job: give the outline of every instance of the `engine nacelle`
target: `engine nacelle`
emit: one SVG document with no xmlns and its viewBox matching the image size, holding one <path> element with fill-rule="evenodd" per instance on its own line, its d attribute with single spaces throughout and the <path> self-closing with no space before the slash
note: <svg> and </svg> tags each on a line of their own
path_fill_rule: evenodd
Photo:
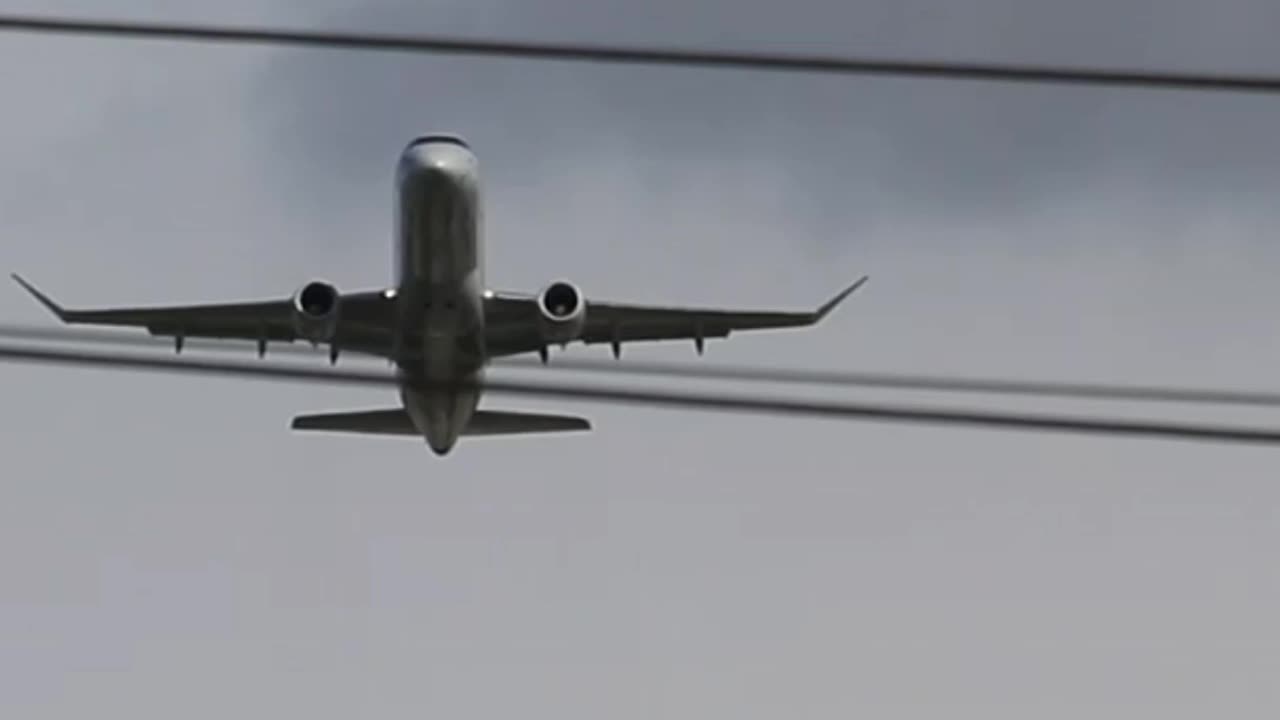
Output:
<svg viewBox="0 0 1280 720">
<path fill-rule="evenodd" d="M 540 330 L 543 340 L 549 344 L 562 344 L 578 339 L 585 328 L 587 307 L 585 299 L 577 287 L 566 281 L 556 281 L 544 288 L 537 297 Z"/>
<path fill-rule="evenodd" d="M 312 281 L 301 287 L 294 295 L 292 300 L 294 329 L 300 337 L 313 343 L 328 342 L 334 337 L 337 327 L 341 294 L 335 287 L 323 281 Z"/>
</svg>

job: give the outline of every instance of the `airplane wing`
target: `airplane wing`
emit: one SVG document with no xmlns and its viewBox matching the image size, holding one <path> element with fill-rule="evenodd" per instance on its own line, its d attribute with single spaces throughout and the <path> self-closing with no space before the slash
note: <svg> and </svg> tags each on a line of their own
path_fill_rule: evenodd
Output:
<svg viewBox="0 0 1280 720">
<path fill-rule="evenodd" d="M 63 323 L 144 328 L 153 336 L 184 338 L 237 339 L 253 341 L 291 342 L 301 339 L 294 328 L 291 298 L 235 303 L 91 309 L 67 309 L 14 273 L 12 278 Z M 334 344 L 344 349 L 384 356 L 390 355 L 394 302 L 379 290 L 343 294 Z"/>
<path fill-rule="evenodd" d="M 579 340 L 586 344 L 611 343 L 616 355 L 621 345 L 626 342 L 689 339 L 699 343 L 706 338 L 724 338 L 737 331 L 815 326 L 869 279 L 864 276 L 812 311 L 761 311 L 649 306 L 643 305 L 587 301 L 585 327 Z M 539 332 L 537 297 L 531 294 L 495 292 L 486 297 L 486 342 L 490 355 L 498 356 L 540 351 L 546 344 Z"/>
</svg>

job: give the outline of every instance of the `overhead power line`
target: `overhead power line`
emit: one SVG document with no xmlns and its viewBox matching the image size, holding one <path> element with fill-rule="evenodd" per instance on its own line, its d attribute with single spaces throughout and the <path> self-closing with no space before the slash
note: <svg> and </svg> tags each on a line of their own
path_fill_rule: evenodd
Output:
<svg viewBox="0 0 1280 720">
<path fill-rule="evenodd" d="M 678 409 L 892 423 L 1123 436 L 1272 445 L 1280 444 L 1280 429 L 1139 420 L 1123 420 L 934 407 L 803 401 L 768 397 L 593 387 L 589 385 L 535 383 L 488 380 L 480 387 L 484 392 L 542 398 Z M 343 371 L 166 358 L 124 354 L 67 351 L 0 344 L 0 362 L 8 362 L 157 372 L 355 386 L 396 387 L 400 381 L 387 373 Z"/>
<path fill-rule="evenodd" d="M 946 376 L 928 374 L 768 368 L 737 365 L 695 365 L 673 362 L 557 357 L 545 366 L 534 358 L 508 357 L 494 359 L 494 367 L 526 368 L 541 371 L 571 371 L 613 376 L 630 376 L 673 379 L 706 380 L 949 393 L 969 393 L 1096 400 L 1272 407 L 1280 406 L 1280 391 L 1095 383 Z M 147 335 L 134 335 L 114 332 L 0 324 L 0 339 L 158 349 L 171 346 L 173 341 Z M 187 350 L 246 353 L 253 352 L 252 343 L 194 339 L 185 340 Z M 325 358 L 327 353 L 306 345 L 279 343 L 269 352 L 290 357 Z M 371 360 L 372 356 L 355 356 Z"/>
<path fill-rule="evenodd" d="M 508 40 L 488 40 L 445 35 L 350 32 L 205 24 L 55 17 L 1 14 L 0 32 L 126 37 L 218 43 L 501 57 L 516 59 L 713 68 L 852 75 L 977 80 L 1023 83 L 1089 85 L 1115 87 L 1221 91 L 1274 94 L 1280 91 L 1280 76 L 1273 74 L 1250 74 L 1171 72 L 1135 69 L 893 59 L 815 54 L 793 54 L 670 47 L 650 47 Z"/>
</svg>

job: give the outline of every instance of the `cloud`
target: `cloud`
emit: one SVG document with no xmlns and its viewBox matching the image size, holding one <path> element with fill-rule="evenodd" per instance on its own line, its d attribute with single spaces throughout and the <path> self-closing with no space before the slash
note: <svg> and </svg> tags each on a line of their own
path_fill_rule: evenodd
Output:
<svg viewBox="0 0 1280 720">
<path fill-rule="evenodd" d="M 680 177 L 736 187 L 766 175 L 780 187 L 795 215 L 839 222 L 919 216 L 971 221 L 978 217 L 1036 215 L 1083 197 L 1091 201 L 1122 195 L 1135 212 L 1201 212 L 1216 205 L 1268 204 L 1267 179 L 1280 157 L 1272 138 L 1280 113 L 1274 98 L 903 80 L 830 78 L 743 72 L 621 68 L 339 53 L 283 53 L 261 80 L 260 101 L 279 118 L 270 146 L 287 157 L 281 172 L 304 172 L 332 190 L 308 193 L 313 202 L 326 202 L 331 193 L 384 179 L 387 158 L 419 128 L 453 128 L 473 138 L 499 185 L 539 183 L 606 163 L 620 163 L 646 181 L 636 191 L 666 200 L 701 190 Z M 529 4 L 492 2 L 478 5 L 380 3 L 324 19 L 323 25 L 442 32 L 458 27 L 477 34 L 644 43 L 702 44 L 896 55 L 1201 68 L 1276 66 L 1280 55 L 1258 30 L 1277 21 L 1275 9 L 1255 4 L 1221 8 L 1163 7 L 1156 13 L 1143 3 L 1083 3 L 1046 10 L 1008 2 L 974 2 L 940 11 L 927 4 L 833 3 L 735 5 L 733 13 L 714 3 Z"/>
</svg>

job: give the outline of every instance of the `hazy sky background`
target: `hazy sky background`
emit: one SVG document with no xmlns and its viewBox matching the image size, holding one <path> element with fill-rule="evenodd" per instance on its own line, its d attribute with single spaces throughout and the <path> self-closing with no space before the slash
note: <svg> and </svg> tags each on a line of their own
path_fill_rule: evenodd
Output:
<svg viewBox="0 0 1280 720">
<path fill-rule="evenodd" d="M 1255 448 L 720 416 L 489 398 L 488 407 L 555 407 L 591 416 L 593 435 L 463 442 L 443 461 L 414 441 L 290 435 L 293 413 L 392 404 L 394 393 L 1 366 L 0 716 L 30 718 L 128 714 L 133 717 L 778 718 L 1272 717 L 1278 705 L 1280 452 Z M 0 36 L 0 211 L 5 263 L 71 305 L 169 303 L 283 296 L 314 276 L 354 289 L 381 286 L 390 277 L 392 164 L 405 141 L 424 130 L 459 131 L 475 145 L 485 177 L 490 283 L 527 290 L 564 275 L 598 298 L 730 306 L 809 308 L 862 272 L 873 281 L 818 330 L 745 336 L 708 346 L 708 361 L 1078 379 L 1275 387 L 1280 370 L 1278 98 L 580 66 L 244 48 Z M 114 4 L 33 0 L 0 8 L 560 38 L 1200 69 L 1277 71 L 1274 3 L 916 1 L 779 3 L 510 1 L 349 4 L 298 0 Z M 0 322 L 52 322 L 15 287 L 0 304 Z M 692 360 L 681 344 L 626 355 Z M 1204 417 L 1274 422 L 1274 414 L 1201 411 Z M 1191 411 L 1129 408 L 1126 412 L 1188 417 Z"/>
</svg>

